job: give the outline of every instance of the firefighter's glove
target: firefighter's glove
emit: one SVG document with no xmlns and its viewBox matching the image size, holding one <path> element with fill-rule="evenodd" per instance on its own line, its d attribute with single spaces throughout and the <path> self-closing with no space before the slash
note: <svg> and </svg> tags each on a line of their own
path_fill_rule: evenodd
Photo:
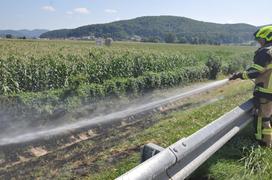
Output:
<svg viewBox="0 0 272 180">
<path fill-rule="evenodd" d="M 231 80 L 235 80 L 239 78 L 241 79 L 242 77 L 242 73 L 238 72 L 238 73 L 231 74 L 233 75 L 228 79 Z"/>
</svg>

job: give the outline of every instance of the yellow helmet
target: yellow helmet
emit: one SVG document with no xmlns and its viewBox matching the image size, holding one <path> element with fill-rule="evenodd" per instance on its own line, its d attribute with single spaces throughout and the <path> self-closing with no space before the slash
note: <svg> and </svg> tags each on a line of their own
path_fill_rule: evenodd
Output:
<svg viewBox="0 0 272 180">
<path fill-rule="evenodd" d="M 269 42 L 272 41 L 272 26 L 265 26 L 261 28 L 254 33 L 255 39 L 263 39 L 267 41 L 265 42 Z"/>
</svg>

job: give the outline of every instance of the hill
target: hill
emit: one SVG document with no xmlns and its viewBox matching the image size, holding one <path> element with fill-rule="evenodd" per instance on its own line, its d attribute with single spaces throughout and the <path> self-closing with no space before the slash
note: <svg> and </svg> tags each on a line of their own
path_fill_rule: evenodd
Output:
<svg viewBox="0 0 272 180">
<path fill-rule="evenodd" d="M 183 17 L 169 16 L 148 16 L 146 17 L 141 17 L 129 20 L 118 21 L 110 23 L 89 25 L 80 27 L 73 29 L 63 29 L 46 32 L 39 37 L 44 38 L 65 38 L 89 36 L 102 37 L 111 37 L 115 40 L 127 40 L 137 36 L 141 37 L 142 41 L 159 42 L 174 42 L 187 43 L 200 44 L 207 43 L 211 44 L 216 43 L 244 43 L 252 40 L 252 34 L 256 31 L 257 27 L 246 24 L 219 24 L 200 21 L 195 20 Z"/>
<path fill-rule="evenodd" d="M 0 37 L 4 37 L 9 34 L 16 37 L 20 37 L 33 38 L 37 38 L 42 34 L 48 31 L 49 30 L 38 29 L 34 29 L 36 30 L 0 30 Z"/>
</svg>

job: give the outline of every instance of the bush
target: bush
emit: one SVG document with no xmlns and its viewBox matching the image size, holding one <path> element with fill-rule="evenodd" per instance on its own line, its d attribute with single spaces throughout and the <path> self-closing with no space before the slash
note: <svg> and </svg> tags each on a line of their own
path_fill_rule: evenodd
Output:
<svg viewBox="0 0 272 180">
<path fill-rule="evenodd" d="M 220 58 L 217 56 L 210 56 L 207 62 L 206 61 L 206 65 L 209 69 L 209 79 L 213 79 L 213 80 L 217 78 L 218 74 L 221 70 L 222 63 Z"/>
</svg>

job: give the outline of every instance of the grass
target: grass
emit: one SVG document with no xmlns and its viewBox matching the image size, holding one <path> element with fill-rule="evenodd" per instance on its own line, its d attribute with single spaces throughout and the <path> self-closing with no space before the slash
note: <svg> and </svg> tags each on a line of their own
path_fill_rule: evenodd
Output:
<svg viewBox="0 0 272 180">
<path fill-rule="evenodd" d="M 149 142 L 155 143 L 161 146 L 166 147 L 183 137 L 188 136 L 248 99 L 251 95 L 251 88 L 249 83 L 238 83 L 236 82 L 217 91 L 212 91 L 207 94 L 203 94 L 201 98 L 210 97 L 224 96 L 224 98 L 213 103 L 193 109 L 172 112 L 165 116 L 157 115 L 160 122 L 149 128 L 142 130 L 135 130 L 135 133 L 126 137 L 112 147 L 103 149 L 95 156 L 87 151 L 93 146 L 93 141 L 86 141 L 78 144 L 75 148 L 68 152 L 64 151 L 57 152 L 51 156 L 52 160 L 45 160 L 42 158 L 37 158 L 34 162 L 40 161 L 36 167 L 29 167 L 31 174 L 31 178 L 36 177 L 46 177 L 64 179 L 75 177 L 76 178 L 83 178 L 75 175 L 74 169 L 80 166 L 84 167 L 89 166 L 92 159 L 96 157 L 95 165 L 98 169 L 92 170 L 88 173 L 86 179 L 113 179 L 139 164 L 140 156 L 136 149 Z M 192 175 L 192 178 L 206 177 L 212 179 L 260 179 L 271 179 L 271 168 L 269 164 L 272 160 L 269 156 L 271 150 L 258 147 L 252 135 L 252 129 L 248 128 L 244 132 L 237 136 L 227 144 Z M 194 59 L 199 60 L 206 60 L 210 54 L 219 55 L 223 61 L 240 59 L 240 54 L 247 54 L 253 52 L 254 47 L 218 46 L 210 46 L 206 45 L 200 46 L 191 45 L 159 44 L 151 44 L 115 42 L 110 49 L 129 50 L 133 49 L 137 51 L 150 53 L 179 54 L 190 55 Z M 5 58 L 11 56 L 21 56 L 25 58 L 45 56 L 49 54 L 57 54 L 64 55 L 72 53 L 74 55 L 79 57 L 83 54 L 88 54 L 91 48 L 95 46 L 94 42 L 70 41 L 44 41 L 0 40 L 0 50 L 1 58 Z M 66 162 L 61 166 L 50 166 L 53 161 Z M 75 161 L 71 160 L 74 156 L 82 156 L 82 159 Z M 76 106 L 77 101 L 72 99 L 71 106 Z M 115 154 L 122 154 L 126 155 L 116 158 Z M 118 136 L 118 131 L 111 133 Z M 194 97 L 191 101 L 194 102 Z"/>
<path fill-rule="evenodd" d="M 249 83 L 238 84 L 235 85 L 229 86 L 222 92 L 225 96 L 225 98 L 214 103 L 190 110 L 174 112 L 154 126 L 147 129 L 140 133 L 128 138 L 127 140 L 111 150 L 112 151 L 126 151 L 129 147 L 140 146 L 149 142 L 155 143 L 161 146 L 166 147 L 180 139 L 180 138 L 188 136 L 207 124 L 211 122 L 236 106 L 250 98 L 250 87 Z M 270 177 L 269 168 L 266 164 L 270 161 L 264 156 L 271 150 L 258 147 L 253 137 L 252 128 L 247 127 L 244 132 L 235 137 L 220 150 L 193 174 L 191 178 L 199 179 L 200 178 L 208 177 L 208 179 L 229 179 L 233 177 L 238 178 L 258 178 L 259 176 L 264 174 L 268 177 Z M 91 174 L 85 179 L 113 179 L 139 164 L 139 153 L 132 153 L 129 157 L 123 159 L 115 165 L 105 166 L 103 170 L 95 174 Z M 104 157 L 106 160 L 107 156 Z"/>
<path fill-rule="evenodd" d="M 252 91 L 252 86 L 250 81 L 246 82 L 236 81 L 217 89 L 194 97 L 189 100 L 192 103 L 201 98 L 202 99 L 218 98 L 217 101 L 193 109 L 183 110 L 176 110 L 164 115 L 156 115 L 160 121 L 154 125 L 148 128 L 138 130 L 133 127 L 125 132 L 121 132 L 114 130 L 110 134 L 111 137 L 119 137 L 120 133 L 125 133 L 116 142 L 109 146 L 107 145 L 97 152 L 93 152 L 92 149 L 96 142 L 92 140 L 84 141 L 68 149 L 58 151 L 46 157 L 37 158 L 28 164 L 23 165 L 18 169 L 16 166 L 12 171 L 16 172 L 21 171 L 20 177 L 28 178 L 33 177 L 37 178 L 42 177 L 49 179 L 68 179 L 72 178 L 77 179 L 104 180 L 113 179 L 121 175 L 139 164 L 140 160 L 139 148 L 143 145 L 152 142 L 164 147 L 168 146 L 180 139 L 188 136 L 250 98 Z M 250 125 L 225 145 L 207 161 L 195 172 L 191 175 L 191 179 L 272 179 L 272 165 L 271 167 L 272 158 L 270 155 L 272 150 L 258 146 L 254 138 L 252 126 Z M 108 138 L 102 140 L 106 143 L 115 139 Z"/>
</svg>

